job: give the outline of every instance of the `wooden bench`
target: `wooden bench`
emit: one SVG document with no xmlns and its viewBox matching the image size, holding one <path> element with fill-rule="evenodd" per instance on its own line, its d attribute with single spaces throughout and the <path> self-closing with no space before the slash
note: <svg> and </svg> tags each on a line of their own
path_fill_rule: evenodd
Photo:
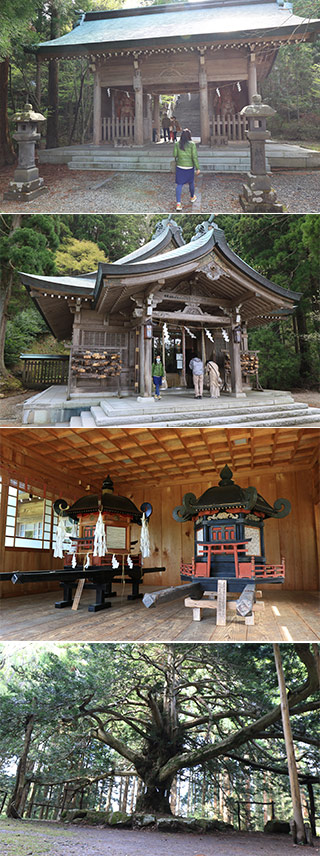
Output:
<svg viewBox="0 0 320 856">
<path fill-rule="evenodd" d="M 227 608 L 234 611 L 237 611 L 238 600 L 235 599 L 231 593 L 227 594 L 227 580 L 218 580 L 216 592 L 212 591 L 204 591 L 201 599 L 194 599 L 190 597 L 185 598 L 184 605 L 193 609 L 193 621 L 201 621 L 202 616 L 201 613 L 203 609 L 214 609 L 217 611 L 216 626 L 225 626 L 227 622 L 226 613 L 227 615 Z M 252 603 L 252 613 L 245 616 L 245 625 L 254 625 L 254 612 L 258 610 L 264 609 L 264 601 Z M 262 598 L 262 591 L 254 591 L 255 598 Z"/>
</svg>

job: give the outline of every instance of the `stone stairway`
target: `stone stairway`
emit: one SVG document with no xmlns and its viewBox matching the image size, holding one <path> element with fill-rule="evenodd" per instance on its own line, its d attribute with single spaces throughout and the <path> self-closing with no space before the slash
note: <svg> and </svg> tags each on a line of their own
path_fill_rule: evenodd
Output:
<svg viewBox="0 0 320 856">
<path fill-rule="evenodd" d="M 197 406 L 186 411 L 186 404 L 181 402 L 181 407 L 171 406 L 162 401 L 160 407 L 158 402 L 145 406 L 128 409 L 127 414 L 124 407 L 116 413 L 110 407 L 107 401 L 101 401 L 99 405 L 91 406 L 90 410 L 83 410 L 80 415 L 71 417 L 69 427 L 123 427 L 127 426 L 182 427 L 222 426 L 264 427 L 296 426 L 320 424 L 320 408 L 310 407 L 302 402 L 272 403 L 246 406 L 242 405 L 234 405 L 226 407 L 220 406 L 215 408 L 215 403 L 207 404 L 203 401 L 200 411 Z"/>
<path fill-rule="evenodd" d="M 173 111 L 182 128 L 188 128 L 191 132 L 193 138 L 200 137 L 200 100 L 199 93 L 190 93 L 190 98 L 188 97 L 188 93 L 183 93 L 178 98 Z"/>
<path fill-rule="evenodd" d="M 129 147 L 119 147 L 81 148 L 81 150 L 72 152 L 68 165 L 70 170 L 80 170 L 148 172 L 170 172 L 170 166 L 173 155 L 173 144 L 166 144 L 162 143 L 141 148 Z M 199 162 L 201 173 L 247 173 L 250 169 L 250 158 L 249 149 L 245 147 L 236 149 L 225 147 L 213 149 L 201 145 L 198 149 Z"/>
</svg>

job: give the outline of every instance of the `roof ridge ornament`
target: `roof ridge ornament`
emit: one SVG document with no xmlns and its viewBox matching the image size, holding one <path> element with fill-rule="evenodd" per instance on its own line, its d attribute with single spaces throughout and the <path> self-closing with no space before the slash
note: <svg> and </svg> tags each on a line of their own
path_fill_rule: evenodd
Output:
<svg viewBox="0 0 320 856">
<path fill-rule="evenodd" d="M 154 232 L 153 232 L 151 240 L 155 239 L 155 238 L 159 237 L 166 228 L 170 227 L 174 230 L 177 230 L 180 234 L 182 238 L 183 236 L 182 229 L 173 218 L 172 213 L 164 219 L 158 221 L 155 226 Z"/>
<path fill-rule="evenodd" d="M 233 472 L 232 471 L 227 464 L 226 464 L 220 472 L 220 475 L 221 479 L 219 482 L 219 486 L 226 486 L 235 483 L 232 479 Z"/>
</svg>

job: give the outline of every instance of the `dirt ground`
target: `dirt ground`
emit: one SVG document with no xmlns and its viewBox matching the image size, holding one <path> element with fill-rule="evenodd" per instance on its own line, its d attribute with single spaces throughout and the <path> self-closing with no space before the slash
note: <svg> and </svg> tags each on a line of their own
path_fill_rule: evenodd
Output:
<svg viewBox="0 0 320 856">
<path fill-rule="evenodd" d="M 291 856 L 295 847 L 290 836 L 267 836 L 262 833 L 217 833 L 205 835 L 194 833 L 185 834 L 173 833 L 164 833 L 148 830 L 128 830 L 90 827 L 68 827 L 62 824 L 24 821 L 14 821 L 3 818 L 0 822 L 0 856 L 183 856 L 235 856 L 280 856 Z M 313 850 L 314 856 L 320 852 L 319 839 Z"/>
<path fill-rule="evenodd" d="M 97 213 L 150 213 L 172 212 L 176 210 L 174 177 L 170 173 L 156 172 L 85 171 L 69 170 L 66 164 L 40 164 L 40 173 L 49 191 L 30 202 L 24 203 L 24 212 L 47 212 L 51 213 L 91 211 Z M 196 213 L 213 211 L 221 213 L 242 213 L 239 197 L 246 176 L 242 174 L 214 173 L 201 175 L 196 180 L 196 202 L 191 204 L 187 190 L 183 191 L 182 199 L 183 211 Z M 272 186 L 276 191 L 278 199 L 289 213 L 317 213 L 319 209 L 320 170 L 277 170 L 272 174 Z M 14 172 L 14 165 L 0 170 L 0 207 L 3 212 L 14 213 L 21 211 L 21 202 L 3 200 L 3 194 L 7 189 Z"/>
<path fill-rule="evenodd" d="M 0 426 L 5 427 L 13 427 L 22 424 L 22 406 L 24 401 L 36 393 L 34 390 L 29 390 L 0 399 Z M 310 407 L 316 407 L 320 408 L 320 393 L 314 391 L 300 390 L 298 391 L 293 391 L 292 394 L 295 401 L 299 401 L 307 403 Z"/>
</svg>

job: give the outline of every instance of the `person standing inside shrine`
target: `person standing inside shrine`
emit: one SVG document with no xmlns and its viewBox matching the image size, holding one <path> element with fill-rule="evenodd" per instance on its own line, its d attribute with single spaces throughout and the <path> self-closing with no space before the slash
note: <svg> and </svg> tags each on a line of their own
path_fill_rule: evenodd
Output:
<svg viewBox="0 0 320 856">
<path fill-rule="evenodd" d="M 218 398 L 220 395 L 220 391 L 222 384 L 222 380 L 220 376 L 218 364 L 212 360 L 208 360 L 206 363 L 206 370 L 208 374 L 209 380 L 210 397 L 214 398 Z"/>
<path fill-rule="evenodd" d="M 189 365 L 193 375 L 193 381 L 195 392 L 195 399 L 201 399 L 203 394 L 203 379 L 204 371 L 203 362 L 200 358 L 196 356 L 191 359 Z"/>
<path fill-rule="evenodd" d="M 164 141 L 165 143 L 168 139 L 168 143 L 170 140 L 170 125 L 171 123 L 169 117 L 167 113 L 164 113 L 163 117 L 162 118 L 162 127 L 163 131 Z"/>
<path fill-rule="evenodd" d="M 184 129 L 181 134 L 179 142 L 175 142 L 174 147 L 173 154 L 176 164 L 176 210 L 179 211 L 182 209 L 181 200 L 182 189 L 184 184 L 189 184 L 190 198 L 191 203 L 196 201 L 194 181 L 195 174 L 198 175 L 200 171 L 196 146 L 192 139 L 190 129 Z"/>
<path fill-rule="evenodd" d="M 181 127 L 178 121 L 174 115 L 172 116 L 171 125 L 171 130 L 170 135 L 172 135 L 172 140 L 175 142 L 177 139 L 177 134 L 179 133 L 180 135 L 181 131 Z"/>
<path fill-rule="evenodd" d="M 155 399 L 159 401 L 161 397 L 160 394 L 160 390 L 162 383 L 162 379 L 164 375 L 164 371 L 160 356 L 156 356 L 156 361 L 152 365 L 152 375 L 153 381 L 155 388 Z"/>
</svg>

